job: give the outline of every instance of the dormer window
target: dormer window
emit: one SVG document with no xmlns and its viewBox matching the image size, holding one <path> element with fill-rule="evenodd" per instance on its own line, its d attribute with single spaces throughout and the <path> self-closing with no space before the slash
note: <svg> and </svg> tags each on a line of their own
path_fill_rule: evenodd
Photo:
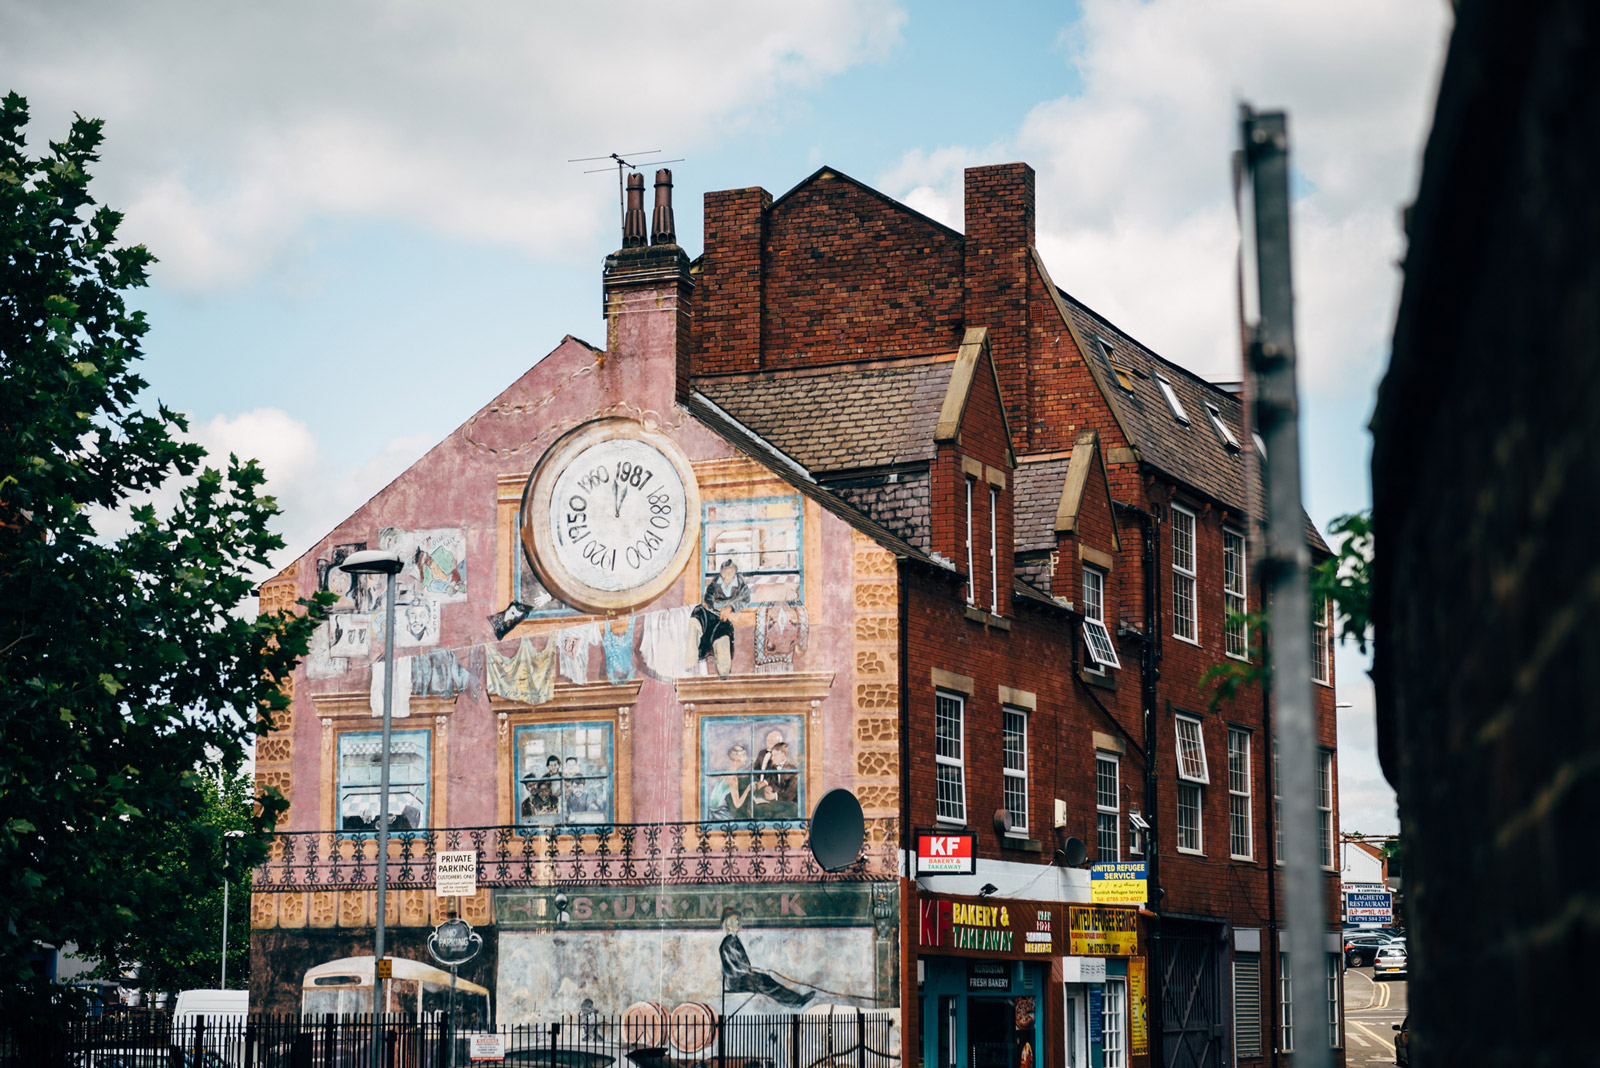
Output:
<svg viewBox="0 0 1600 1068">
<path fill-rule="evenodd" d="M 1211 422 L 1222 443 L 1232 452 L 1238 452 L 1241 444 L 1222 419 L 1219 408 L 1214 404 L 1206 403 L 1207 411 Z"/>
<path fill-rule="evenodd" d="M 1175 392 L 1170 381 L 1164 376 L 1157 374 L 1156 379 L 1163 396 L 1176 419 L 1185 426 L 1190 425 L 1191 421 Z"/>
</svg>

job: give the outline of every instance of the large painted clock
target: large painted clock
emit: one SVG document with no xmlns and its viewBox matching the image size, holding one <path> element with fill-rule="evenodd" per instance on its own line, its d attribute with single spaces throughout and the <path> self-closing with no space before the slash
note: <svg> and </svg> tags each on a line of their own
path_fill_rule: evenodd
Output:
<svg viewBox="0 0 1600 1068">
<path fill-rule="evenodd" d="M 700 527 L 700 500 L 694 473 L 686 457 L 669 438 L 632 420 L 611 417 L 584 424 L 564 435 L 544 454 L 527 482 L 522 501 L 521 540 L 540 578 L 549 591 L 576 608 L 597 612 L 623 611 L 652 600 L 674 583 L 697 546 Z"/>
</svg>

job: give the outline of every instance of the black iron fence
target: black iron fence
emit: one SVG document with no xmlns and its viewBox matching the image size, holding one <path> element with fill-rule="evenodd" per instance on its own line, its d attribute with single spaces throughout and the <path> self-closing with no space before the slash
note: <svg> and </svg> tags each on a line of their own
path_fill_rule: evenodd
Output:
<svg viewBox="0 0 1600 1068">
<path fill-rule="evenodd" d="M 806 826 L 750 822 L 653 823 L 561 828 L 506 826 L 392 831 L 389 837 L 388 885 L 392 888 L 432 888 L 436 855 L 443 851 L 474 850 L 478 856 L 477 884 L 481 887 L 749 883 L 801 880 L 880 881 L 898 875 L 897 821 L 892 818 L 867 819 L 865 842 L 858 862 L 845 872 L 825 874 L 812 857 Z M 371 889 L 376 883 L 377 841 L 371 833 L 338 831 L 276 833 L 268 860 L 254 871 L 254 892 Z"/>
<path fill-rule="evenodd" d="M 470 1065 L 497 1064 L 535 1068 L 899 1068 L 895 1013 L 833 1008 L 794 1015 L 718 1017 L 706 1006 L 682 1007 L 672 1013 L 631 1011 L 626 1016 L 582 1015 L 544 1022 L 467 1031 L 453 1028 L 445 1014 L 426 1020 L 386 1017 L 375 1025 L 371 1017 L 236 1016 L 174 1020 L 169 1017 L 87 1019 L 62 1027 L 0 1023 L 0 1066 L 38 1068 L 371 1068 L 375 1038 L 381 1068 L 466 1068 Z"/>
</svg>

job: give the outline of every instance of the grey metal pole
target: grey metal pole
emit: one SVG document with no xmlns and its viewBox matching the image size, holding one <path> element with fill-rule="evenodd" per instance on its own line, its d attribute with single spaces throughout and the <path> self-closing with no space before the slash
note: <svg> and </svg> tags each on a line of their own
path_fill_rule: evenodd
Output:
<svg viewBox="0 0 1600 1068">
<path fill-rule="evenodd" d="M 387 574 L 386 587 L 385 668 L 380 765 L 380 791 L 376 878 L 377 887 L 371 1064 L 373 1068 L 381 1068 L 382 1008 L 386 1003 L 384 996 L 384 981 L 379 971 L 385 955 L 387 864 L 389 819 L 390 755 L 394 677 L 394 643 L 396 575 L 392 570 Z"/>
<path fill-rule="evenodd" d="M 229 893 L 228 860 L 229 854 L 229 839 L 225 834 L 224 839 L 224 881 L 223 886 L 224 892 L 222 926 L 221 973 L 219 983 L 219 989 L 227 989 L 226 974 L 227 969 L 226 958 L 228 943 Z"/>
<path fill-rule="evenodd" d="M 1299 1012 L 1294 1023 L 1294 1057 L 1297 1068 L 1328 1068 L 1331 1048 L 1320 1011 L 1325 983 L 1324 882 L 1316 804 L 1318 786 L 1317 745 L 1312 701 L 1309 564 L 1302 505 L 1290 246 L 1290 205 L 1287 123 L 1284 112 L 1254 112 L 1247 106 L 1241 109 L 1243 153 L 1251 184 L 1254 232 L 1260 316 L 1248 349 L 1254 378 L 1254 417 L 1266 447 L 1263 468 L 1266 495 L 1263 570 L 1269 602 L 1271 685 L 1281 782 L 1289 972 Z"/>
</svg>

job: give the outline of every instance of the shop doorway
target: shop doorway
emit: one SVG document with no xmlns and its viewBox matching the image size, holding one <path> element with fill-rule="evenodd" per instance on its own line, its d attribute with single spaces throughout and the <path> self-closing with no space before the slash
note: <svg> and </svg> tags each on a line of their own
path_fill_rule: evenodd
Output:
<svg viewBox="0 0 1600 1068">
<path fill-rule="evenodd" d="M 1065 1058 L 1065 1068 L 1089 1068 L 1089 1059 L 1087 1011 L 1088 996 L 1086 987 L 1081 984 L 1065 984 L 1063 1031 Z"/>
<path fill-rule="evenodd" d="M 969 1068 L 1021 1068 L 1013 998 L 969 998 L 968 1005 Z"/>
</svg>

